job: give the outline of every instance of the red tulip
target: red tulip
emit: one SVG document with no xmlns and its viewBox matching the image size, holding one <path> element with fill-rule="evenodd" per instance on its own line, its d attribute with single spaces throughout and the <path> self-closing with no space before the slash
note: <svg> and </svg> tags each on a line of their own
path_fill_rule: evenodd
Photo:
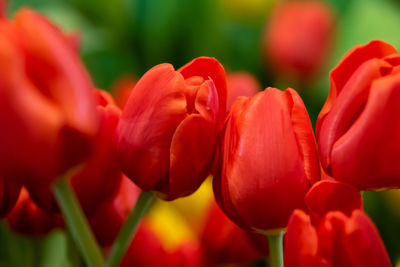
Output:
<svg viewBox="0 0 400 267">
<path fill-rule="evenodd" d="M 16 232 L 21 234 L 28 235 L 37 236 L 46 234 L 50 231 L 55 228 L 64 228 L 64 222 L 61 216 L 46 213 L 35 204 L 30 198 L 28 192 L 25 188 L 22 188 L 20 195 L 14 208 L 8 216 L 7 221 L 11 228 Z"/>
<path fill-rule="evenodd" d="M 373 190 L 387 188 L 400 188 L 400 128 L 400 119 L 397 115 L 400 102 L 400 68 L 400 56 L 393 47 L 383 41 L 373 41 L 365 45 L 357 46 L 347 53 L 330 75 L 331 88 L 328 98 L 318 117 L 317 126 L 317 132 L 321 162 L 324 169 L 328 175 L 334 178 L 351 184 L 362 190 Z"/>
<path fill-rule="evenodd" d="M 267 230 L 286 227 L 288 219 L 294 209 L 304 207 L 303 199 L 311 182 L 319 179 L 319 166 L 312 126 L 302 100 L 294 90 L 290 89 L 283 91 L 273 88 L 267 88 L 266 90 L 257 94 L 253 98 L 239 97 L 233 105 L 226 121 L 224 137 L 221 149 L 218 171 L 214 179 L 214 193 L 219 204 L 224 211 L 234 222 L 243 227 L 255 230 Z"/>
<path fill-rule="evenodd" d="M 98 103 L 97 112 L 100 118 L 100 126 L 98 131 L 95 136 L 93 143 L 93 153 L 83 162 L 83 166 L 76 172 L 70 175 L 70 181 L 73 188 L 82 208 L 87 215 L 91 214 L 101 202 L 114 194 L 118 187 L 122 176 L 117 159 L 117 152 L 114 140 L 115 129 L 118 123 L 121 112 L 114 102 L 110 94 L 101 90 L 93 90 Z M 49 187 L 49 186 L 38 185 L 30 186 L 29 190 L 34 201 L 42 208 L 48 212 L 59 212 L 58 205 Z"/>
<path fill-rule="evenodd" d="M 304 79 L 310 77 L 318 71 L 325 61 L 329 51 L 334 29 L 334 15 L 331 7 L 326 2 L 320 1 L 289 1 L 278 5 L 272 13 L 265 33 L 264 44 L 265 53 L 270 64 L 281 76 L 285 76 L 294 77 L 298 79 Z"/>
<path fill-rule="evenodd" d="M 224 70 L 217 60 L 210 58 L 202 57 L 194 60 L 177 71 L 170 64 L 161 64 L 148 71 L 138 82 L 133 90 L 123 111 L 117 129 L 117 140 L 119 147 L 119 158 L 122 170 L 129 177 L 140 187 L 145 191 L 156 190 L 169 200 L 188 195 L 194 192 L 209 174 L 215 154 L 218 132 L 222 125 L 225 114 L 226 98 L 226 86 Z"/>
<path fill-rule="evenodd" d="M 20 194 L 21 186 L 21 185 L 10 182 L 4 181 L 4 180 L 0 178 L 0 218 L 3 218 L 8 215 L 15 205 Z"/>
<path fill-rule="evenodd" d="M 322 181 L 314 185 L 307 194 L 306 199 L 307 205 L 311 212 L 320 216 L 321 221 L 316 221 L 302 210 L 295 210 L 290 218 L 285 239 L 284 256 L 285 266 L 289 267 L 294 266 L 298 267 L 313 266 L 336 266 L 341 267 L 352 266 L 356 267 L 360 266 L 391 266 L 389 258 L 379 234 L 371 221 L 361 209 L 361 197 L 358 191 L 349 185 L 340 182 L 330 181 Z"/>
<path fill-rule="evenodd" d="M 243 264 L 252 262 L 268 255 L 268 240 L 264 235 L 248 232 L 240 228 L 227 217 L 218 206 L 214 200 L 211 204 L 207 218 L 204 227 L 201 240 L 206 258 L 211 265 L 224 264 Z M 257 246 L 253 244 L 257 242 Z M 254 243 L 253 240 L 257 240 Z"/>
<path fill-rule="evenodd" d="M 234 73 L 229 73 L 227 76 L 227 109 L 229 110 L 232 105 L 238 96 L 246 96 L 250 97 L 254 95 L 262 89 L 258 81 L 254 76 L 249 73 L 245 72 L 238 72 Z"/>
<path fill-rule="evenodd" d="M 31 185 L 43 182 L 49 182 L 75 165 L 88 155 L 91 150 L 93 136 L 97 130 L 97 117 L 92 91 L 93 85 L 75 50 L 71 46 L 62 33 L 42 16 L 27 9 L 18 11 L 15 17 L 15 22 L 0 20 L 0 69 L 2 73 L 0 91 L 0 125 L 7 125 L 0 132 L 0 175 L 6 179 Z"/>
</svg>

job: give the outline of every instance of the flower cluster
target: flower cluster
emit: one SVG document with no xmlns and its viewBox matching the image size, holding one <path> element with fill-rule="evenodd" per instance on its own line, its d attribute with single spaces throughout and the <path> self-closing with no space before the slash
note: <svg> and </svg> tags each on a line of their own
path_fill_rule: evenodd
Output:
<svg viewBox="0 0 400 267">
<path fill-rule="evenodd" d="M 275 240 L 285 232 L 283 255 L 285 266 L 391 266 L 388 254 L 373 223 L 363 211 L 360 190 L 381 190 L 400 187 L 400 120 L 397 114 L 400 103 L 400 54 L 389 44 L 379 41 L 357 46 L 347 53 L 330 74 L 330 94 L 317 120 L 316 137 L 304 103 L 294 89 L 281 90 L 269 87 L 262 91 L 252 76 L 245 73 L 225 73 L 224 67 L 214 58 L 198 57 L 177 70 L 170 64 L 160 64 L 150 69 L 139 79 L 123 83 L 123 93 L 113 96 L 105 91 L 96 89 L 78 56 L 76 39 L 62 32 L 44 17 L 27 8 L 17 12 L 14 21 L 0 18 L 0 68 L 3 74 L 0 80 L 0 154 L 0 214 L 14 231 L 27 235 L 42 235 L 57 227 L 72 229 L 76 226 L 59 182 L 66 181 L 84 214 L 103 256 L 110 256 L 111 262 L 125 266 L 211 266 L 219 264 L 246 263 L 269 256 L 272 267 L 277 266 Z M 189 199 L 179 199 L 194 193 L 211 174 L 215 199 L 208 193 L 201 212 L 193 218 L 175 208 L 163 209 L 164 201 L 157 200 L 141 222 L 132 241 L 127 237 L 127 251 L 122 259 L 118 259 L 118 246 L 111 246 L 123 239 L 131 219 L 130 214 L 139 218 L 135 204 L 146 214 L 145 192 L 156 192 L 157 198 L 168 201 L 178 200 L 188 202 L 193 213 L 196 207 Z M 171 232 L 159 225 L 168 217 L 176 227 Z M 308 75 L 321 59 L 317 58 L 303 71 Z M 282 44 L 271 41 L 271 49 L 283 49 Z M 330 28 L 332 23 L 330 16 L 322 28 Z"/>
</svg>

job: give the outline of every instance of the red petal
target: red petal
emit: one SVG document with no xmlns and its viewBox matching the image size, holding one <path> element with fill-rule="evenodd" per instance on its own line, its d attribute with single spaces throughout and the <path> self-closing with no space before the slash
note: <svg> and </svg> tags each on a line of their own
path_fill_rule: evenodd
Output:
<svg viewBox="0 0 400 267">
<path fill-rule="evenodd" d="M 331 85 L 329 95 L 326 102 L 321 111 L 318 117 L 317 125 L 316 130 L 317 135 L 319 135 L 319 130 L 322 122 L 327 113 L 331 110 L 332 106 L 336 100 L 336 98 L 340 93 L 347 82 L 360 65 L 369 60 L 373 58 L 382 58 L 387 56 L 391 54 L 397 53 L 394 47 L 385 42 L 376 40 L 364 45 L 359 45 L 350 50 L 346 54 L 339 63 L 336 68 L 331 71 L 330 75 L 330 79 Z"/>
<path fill-rule="evenodd" d="M 362 64 L 346 83 L 341 93 L 336 99 L 329 113 L 325 117 L 324 121 L 321 125 L 320 131 L 318 137 L 319 148 L 322 165 L 329 175 L 332 175 L 331 170 L 332 158 L 332 149 L 336 141 L 345 134 L 356 120 L 363 109 L 367 100 L 371 84 L 374 80 L 382 76 L 380 71 L 382 67 L 391 66 L 383 60 L 376 59 L 372 59 Z"/>
<path fill-rule="evenodd" d="M 340 211 L 344 213 L 348 216 L 350 216 L 353 210 L 362 208 L 362 200 L 361 195 L 358 190 L 354 187 L 348 184 L 336 181 L 325 180 L 315 183 L 305 196 L 305 202 L 312 215 L 316 217 L 312 221 L 316 220 L 313 224 L 319 224 L 319 222 L 328 212 L 333 211 Z"/>
<path fill-rule="evenodd" d="M 332 173 L 334 177 L 351 183 L 361 189 L 375 189 L 391 187 L 396 188 L 400 188 L 399 174 L 400 176 L 400 166 L 398 162 L 400 159 L 400 119 L 398 115 L 398 108 L 400 104 L 400 74 L 394 74 L 374 81 L 371 87 L 366 105 L 362 113 L 349 130 L 335 144 L 332 150 Z"/>
<path fill-rule="evenodd" d="M 68 125 L 84 133 L 93 135 L 97 128 L 97 119 L 95 109 L 95 103 L 92 93 L 93 85 L 89 75 L 81 62 L 77 53 L 66 40 L 63 34 L 44 17 L 28 9 L 22 9 L 16 15 L 15 20 L 15 24 L 19 31 L 23 46 L 27 54 L 27 69 L 29 77 L 42 93 L 62 109 Z"/>
<path fill-rule="evenodd" d="M 139 81 L 132 92 L 122 113 L 120 121 L 117 127 L 116 138 L 118 144 L 120 164 L 123 171 L 128 176 L 144 190 L 152 190 L 164 179 L 168 179 L 170 164 L 170 145 L 176 129 L 183 119 L 187 117 L 186 108 L 186 100 L 184 92 L 184 81 L 182 77 L 179 73 L 175 72 L 172 66 L 168 64 L 161 64 L 149 70 Z"/>
<path fill-rule="evenodd" d="M 167 197 L 170 200 L 193 193 L 201 184 L 211 171 L 212 164 L 215 153 L 217 136 L 217 126 L 215 121 L 209 121 L 196 114 L 192 114 L 183 121 L 176 130 L 171 143 L 169 190 Z"/>
<path fill-rule="evenodd" d="M 201 76 L 205 80 L 211 80 L 215 83 L 216 89 L 218 93 L 219 104 L 218 121 L 222 124 L 225 115 L 227 96 L 227 87 L 226 82 L 225 71 L 223 67 L 215 58 L 204 57 L 200 57 L 193 60 L 182 67 L 178 70 L 183 76 L 185 80 L 193 76 Z"/>
<path fill-rule="evenodd" d="M 373 223 L 365 214 L 362 210 L 355 210 L 349 220 L 347 221 L 345 230 L 346 232 L 346 237 L 342 245 L 347 251 L 351 262 L 351 266 L 360 267 L 368 266 L 373 267 L 379 267 L 392 266 L 388 254 L 376 228 Z"/>
<path fill-rule="evenodd" d="M 319 163 L 316 143 L 310 119 L 307 111 L 302 100 L 295 90 L 291 89 L 287 89 L 285 92 L 288 96 L 292 103 L 291 117 L 293 125 L 293 129 L 296 136 L 298 146 L 300 154 L 302 159 L 305 172 L 310 182 L 314 183 L 320 179 L 320 168 Z"/>
<path fill-rule="evenodd" d="M 317 233 L 314 227 L 311 225 L 310 218 L 304 211 L 299 210 L 295 210 L 290 217 L 284 242 L 284 263 L 285 267 L 299 267 L 316 266 L 315 262 L 316 262 L 318 247 L 318 240 Z"/>
</svg>

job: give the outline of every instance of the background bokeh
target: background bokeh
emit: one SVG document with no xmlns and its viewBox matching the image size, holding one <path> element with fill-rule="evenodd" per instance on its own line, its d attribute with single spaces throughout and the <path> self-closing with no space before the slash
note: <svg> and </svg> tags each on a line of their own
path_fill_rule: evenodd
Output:
<svg viewBox="0 0 400 267">
<path fill-rule="evenodd" d="M 329 57 L 325 57 L 323 66 L 312 79 L 301 83 L 275 74 L 274 68 L 265 57 L 263 47 L 263 37 L 271 13 L 279 0 L 104 0 L 11 0 L 8 4 L 8 14 L 11 18 L 13 14 L 21 6 L 29 6 L 47 15 L 54 22 L 67 32 L 79 32 L 81 37 L 80 54 L 98 88 L 109 90 L 123 77 L 138 78 L 151 67 L 159 63 L 168 62 L 178 68 L 197 56 L 215 56 L 229 72 L 246 71 L 254 75 L 260 82 L 263 88 L 270 86 L 282 89 L 294 87 L 302 96 L 314 125 L 319 111 L 323 104 L 329 91 L 329 72 L 339 61 L 346 51 L 355 45 L 365 43 L 373 39 L 382 39 L 400 50 L 400 0 L 330 0 L 324 1 L 330 5 L 335 15 L 335 30 L 330 49 Z M 71 239 L 63 232 L 58 230 L 43 238 L 31 239 L 20 237 L 12 233 L 5 225 L 0 224 L 0 266 L 77 266 L 82 263 L 72 255 L 76 255 Z M 393 264 L 400 260 L 400 192 L 396 190 L 386 192 L 364 192 L 363 196 L 365 209 L 376 224 L 389 252 Z"/>
</svg>

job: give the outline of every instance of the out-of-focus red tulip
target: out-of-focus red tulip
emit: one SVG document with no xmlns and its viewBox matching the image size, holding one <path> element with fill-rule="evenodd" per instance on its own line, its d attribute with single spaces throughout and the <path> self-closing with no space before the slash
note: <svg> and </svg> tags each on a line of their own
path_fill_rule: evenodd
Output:
<svg viewBox="0 0 400 267">
<path fill-rule="evenodd" d="M 336 68 L 331 71 L 330 78 L 331 86 L 328 98 L 318 117 L 317 126 L 317 135 L 322 166 L 329 176 L 351 184 L 362 190 L 373 190 L 387 188 L 400 188 L 400 132 L 400 119 L 397 114 L 400 103 L 400 56 L 393 47 L 383 41 L 373 41 L 365 45 L 356 46 L 345 55 Z"/>
<path fill-rule="evenodd" d="M 6 179 L 32 185 L 45 182 L 49 182 L 78 163 L 89 154 L 91 150 L 93 137 L 98 128 L 98 120 L 92 91 L 93 85 L 77 54 L 60 31 L 42 16 L 28 9 L 22 9 L 16 14 L 14 23 L 4 20 L 0 21 L 0 69 L 2 74 L 0 86 L 0 125 L 8 125 L 0 131 L 0 175 Z"/>
<path fill-rule="evenodd" d="M 145 191 L 154 190 L 160 192 L 163 198 L 170 200 L 191 194 L 196 190 L 208 175 L 212 166 L 217 144 L 218 131 L 222 128 L 226 105 L 226 81 L 223 66 L 214 58 L 199 57 L 176 71 L 170 64 L 161 64 L 148 71 L 138 82 L 133 90 L 123 111 L 116 131 L 119 148 L 119 158 L 122 170 L 129 177 L 140 187 Z"/>
<path fill-rule="evenodd" d="M 12 209 L 15 205 L 19 196 L 21 188 L 21 185 L 10 182 L 4 181 L 4 180 L 0 178 L 0 218 L 3 218 L 9 214 Z"/>
<path fill-rule="evenodd" d="M 130 75 L 126 75 L 121 77 L 113 84 L 111 91 L 113 94 L 115 98 L 117 105 L 122 109 L 124 108 L 132 91 L 135 86 L 137 82 L 137 79 Z"/>
<path fill-rule="evenodd" d="M 313 266 L 336 266 L 341 267 L 352 266 L 356 267 L 360 266 L 391 266 L 391 264 L 383 243 L 373 223 L 361 209 L 361 197 L 358 191 L 350 185 L 335 181 L 322 181 L 315 184 L 307 194 L 306 199 L 307 206 L 313 214 L 318 214 L 321 220 L 316 221 L 302 210 L 295 210 L 290 218 L 285 239 L 284 254 L 285 266 L 289 267 L 294 266 L 298 267 Z"/>
<path fill-rule="evenodd" d="M 227 73 L 227 110 L 229 110 L 231 106 L 238 96 L 246 96 L 250 97 L 254 95 L 262 89 L 258 81 L 254 76 L 249 73 L 245 72 L 238 72 L 234 73 Z"/>
<path fill-rule="evenodd" d="M 165 250 L 162 245 L 161 241 L 157 235 L 148 227 L 144 219 L 139 226 L 137 231 L 121 262 L 120 266 L 123 267 L 137 266 L 144 267 L 163 267 L 168 266 L 167 254 Z"/>
<path fill-rule="evenodd" d="M 10 226 L 15 232 L 26 235 L 30 235 L 34 236 L 43 235 L 47 233 L 53 229 L 58 227 L 60 228 L 64 227 L 64 222 L 61 216 L 46 213 L 35 204 L 30 198 L 27 190 L 23 187 L 14 208 L 8 216 L 7 221 Z"/>
<path fill-rule="evenodd" d="M 115 194 L 107 199 L 102 201 L 95 211 L 89 216 L 88 221 L 97 240 L 101 246 L 110 246 L 118 234 L 129 213 L 133 207 L 140 192 L 139 188 L 126 177 L 124 175 Z"/>
<path fill-rule="evenodd" d="M 93 90 L 98 103 L 97 109 L 100 119 L 100 126 L 93 143 L 93 153 L 83 163 L 83 167 L 73 174 L 71 174 L 70 181 L 82 208 L 87 215 L 91 214 L 103 200 L 113 195 L 119 185 L 122 176 L 117 159 L 117 152 L 114 140 L 115 129 L 118 123 L 121 111 L 115 104 L 112 96 L 108 93 L 101 90 Z M 35 186 L 30 186 L 29 190 L 34 201 L 42 208 L 48 212 L 59 212 L 57 203 L 49 187 L 40 184 Z"/>
<path fill-rule="evenodd" d="M 311 124 L 308 114 L 300 97 L 292 88 L 283 91 L 273 88 L 267 88 L 266 90 L 257 94 L 253 98 L 239 97 L 232 106 L 226 122 L 217 173 L 214 179 L 214 191 L 218 203 L 226 214 L 236 223 L 244 228 L 263 231 L 286 227 L 288 219 L 294 209 L 304 207 L 303 199 L 309 187 L 310 182 L 318 180 L 320 173 L 315 141 Z"/>
<path fill-rule="evenodd" d="M 250 263 L 268 255 L 268 241 L 266 236 L 259 234 L 247 232 L 236 225 L 224 214 L 215 201 L 213 201 L 210 207 L 201 238 L 204 252 L 208 262 L 212 265 L 221 264 L 239 264 Z M 254 239 L 258 240 L 255 242 L 251 241 Z M 257 246 L 253 245 L 257 242 Z"/>
<path fill-rule="evenodd" d="M 114 194 L 118 187 L 122 177 L 117 158 L 117 149 L 114 140 L 114 136 L 121 112 L 119 108 L 115 105 L 111 96 L 106 91 L 96 90 L 100 99 L 97 109 L 100 116 L 100 126 L 99 131 L 94 142 L 94 150 L 90 158 L 84 162 L 84 168 L 75 175 L 71 177 L 71 184 L 84 211 L 89 214 L 96 208 L 102 200 Z"/>
<path fill-rule="evenodd" d="M 325 1 L 287 1 L 276 6 L 272 13 L 266 29 L 264 41 L 264 48 L 267 61 L 280 76 L 293 77 L 299 80 L 303 80 L 308 78 L 314 74 L 322 66 L 328 55 L 334 31 L 334 16 L 332 8 Z"/>
</svg>

